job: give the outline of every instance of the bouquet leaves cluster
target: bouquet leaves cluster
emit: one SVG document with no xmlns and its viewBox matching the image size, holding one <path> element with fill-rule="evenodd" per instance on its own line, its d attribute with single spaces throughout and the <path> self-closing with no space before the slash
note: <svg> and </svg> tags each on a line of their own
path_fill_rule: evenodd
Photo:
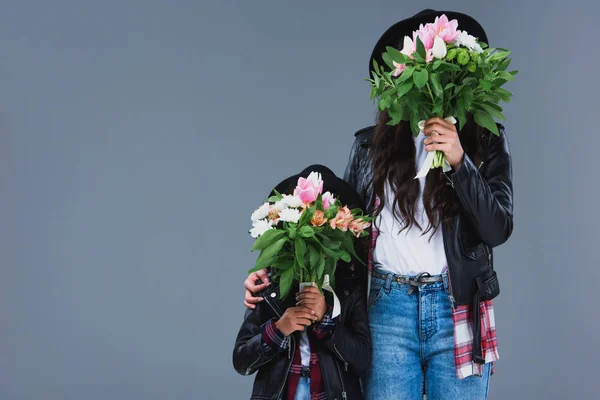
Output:
<svg viewBox="0 0 600 400">
<path fill-rule="evenodd" d="M 280 282 L 280 297 L 284 298 L 288 294 L 294 280 L 314 283 L 321 290 L 325 277 L 329 275 L 332 285 L 338 260 L 350 262 L 352 257 L 360 260 L 354 249 L 354 238 L 368 235 L 367 229 L 370 225 L 371 217 L 364 215 L 361 209 L 350 209 L 332 194 L 328 192 L 322 194 L 323 182 L 319 173 L 313 172 L 306 178 L 300 178 L 293 194 L 282 194 L 277 192 L 252 214 L 253 227 L 249 233 L 256 239 L 251 250 L 260 252 L 255 265 L 249 273 L 268 267 L 272 268 L 272 277 Z"/>
<path fill-rule="evenodd" d="M 405 37 L 403 50 L 388 47 L 382 57 L 386 65 L 380 65 L 373 59 L 372 78 L 365 79 L 371 83 L 370 99 L 377 99 L 379 111 L 386 110 L 389 116 L 389 125 L 396 125 L 403 121 L 409 122 L 414 136 L 420 132 L 419 121 L 434 117 L 456 117 L 461 131 L 467 120 L 467 113 L 472 114 L 476 123 L 499 136 L 499 132 L 495 120 L 505 120 L 499 102 L 510 102 L 512 94 L 502 87 L 508 82 L 513 80 L 518 71 L 507 71 L 511 61 L 509 50 L 498 48 L 490 48 L 466 32 L 458 30 L 458 22 L 454 20 L 450 21 L 443 15 L 413 33 L 413 38 Z M 432 168 L 441 167 L 444 160 L 442 152 L 437 153 Z"/>
</svg>

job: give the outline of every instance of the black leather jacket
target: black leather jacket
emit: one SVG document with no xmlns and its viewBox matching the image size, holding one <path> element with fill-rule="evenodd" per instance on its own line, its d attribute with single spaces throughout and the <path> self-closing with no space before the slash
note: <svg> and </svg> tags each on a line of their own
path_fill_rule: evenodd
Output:
<svg viewBox="0 0 600 400">
<path fill-rule="evenodd" d="M 513 228 L 513 195 L 511 157 L 503 125 L 499 125 L 501 134 L 499 137 L 490 133 L 482 138 L 483 150 L 482 163 L 477 167 L 466 154 L 460 169 L 456 172 L 452 171 L 446 174 L 448 189 L 453 192 L 460 205 L 458 216 L 442 222 L 442 230 L 446 255 L 448 262 L 452 301 L 454 305 L 478 304 L 482 300 L 492 299 L 499 294 L 498 280 L 493 267 L 493 248 L 505 242 L 511 235 Z M 373 188 L 369 184 L 372 174 L 369 158 L 369 150 L 374 129 L 373 125 L 356 132 L 344 179 L 354 187 L 363 198 L 368 212 L 372 214 L 374 206 Z M 473 308 L 474 338 L 474 361 L 482 363 L 480 340 L 480 329 L 479 306 Z"/>
<path fill-rule="evenodd" d="M 363 399 L 359 376 L 365 372 L 370 365 L 371 359 L 371 339 L 367 315 L 366 294 L 366 267 L 355 263 L 342 267 L 338 266 L 336 273 L 335 291 L 341 302 L 341 313 L 331 338 L 320 343 L 316 351 L 319 358 L 327 398 L 331 400 L 359 400 Z M 271 318 L 279 318 L 293 301 L 293 295 L 282 301 L 279 297 L 278 284 L 274 284 L 259 295 L 265 300 L 258 304 L 255 310 L 247 310 L 236 340 L 233 356 L 233 364 L 236 371 L 243 375 L 249 375 L 258 371 L 254 384 L 251 399 L 269 399 L 278 400 L 285 396 L 285 386 L 287 375 L 294 357 L 295 345 L 299 339 L 299 332 L 292 334 L 290 350 L 267 355 L 262 351 L 260 326 Z"/>
</svg>

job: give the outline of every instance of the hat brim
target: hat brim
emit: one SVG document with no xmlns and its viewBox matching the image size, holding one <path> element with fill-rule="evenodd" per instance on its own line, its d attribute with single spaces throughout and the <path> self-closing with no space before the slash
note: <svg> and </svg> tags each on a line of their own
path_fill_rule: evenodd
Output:
<svg viewBox="0 0 600 400">
<path fill-rule="evenodd" d="M 436 11 L 432 10 L 425 13 L 420 13 L 414 16 L 398 22 L 393 25 L 382 35 L 373 49 L 369 63 L 369 77 L 373 69 L 373 59 L 380 65 L 387 67 L 382 56 L 388 46 L 400 49 L 405 36 L 409 36 L 412 39 L 413 32 L 419 29 L 419 25 L 433 22 L 437 16 L 446 15 L 449 20 L 457 19 L 458 23 L 458 29 L 466 32 L 475 37 L 480 41 L 489 44 L 488 39 L 484 29 L 473 17 L 462 13 L 449 11 Z"/>
<path fill-rule="evenodd" d="M 347 205 L 351 209 L 356 208 L 360 208 L 364 210 L 364 205 L 360 196 L 352 186 L 342 179 L 337 176 L 327 168 L 323 169 L 309 167 L 300 173 L 289 177 L 280 182 L 271 193 L 269 197 L 275 195 L 275 191 L 276 191 L 282 194 L 293 194 L 293 190 L 297 185 L 298 179 L 301 177 L 306 178 L 313 171 L 321 173 L 323 184 L 323 192 L 329 192 L 333 194 L 335 198 L 339 199 L 343 205 Z"/>
</svg>

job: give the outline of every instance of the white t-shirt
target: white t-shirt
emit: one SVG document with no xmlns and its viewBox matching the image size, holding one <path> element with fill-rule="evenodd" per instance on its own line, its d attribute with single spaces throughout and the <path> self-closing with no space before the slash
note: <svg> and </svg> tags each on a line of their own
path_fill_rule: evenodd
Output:
<svg viewBox="0 0 600 400">
<path fill-rule="evenodd" d="M 404 225 L 394 217 L 392 209 L 393 203 L 393 196 L 387 185 L 386 190 L 386 205 L 375 222 L 379 232 L 373 256 L 375 262 L 380 268 L 396 274 L 412 276 L 424 272 L 434 275 L 441 274 L 447 267 L 447 261 L 445 253 L 441 226 L 431 238 L 432 230 L 422 235 L 430 223 L 424 209 L 422 196 L 426 178 L 419 178 L 420 193 L 415 210 L 415 217 L 422 229 L 413 225 L 410 229 L 399 232 Z M 416 151 L 416 159 L 417 171 L 422 166 L 427 154 L 423 142 L 425 135 L 421 131 L 415 139 Z"/>
</svg>

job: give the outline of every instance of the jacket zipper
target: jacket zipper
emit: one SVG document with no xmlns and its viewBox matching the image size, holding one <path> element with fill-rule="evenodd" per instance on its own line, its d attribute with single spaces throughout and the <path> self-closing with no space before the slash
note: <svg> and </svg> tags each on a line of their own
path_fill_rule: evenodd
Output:
<svg viewBox="0 0 600 400">
<path fill-rule="evenodd" d="M 288 362 L 286 370 L 289 371 L 291 367 L 292 361 L 293 360 L 290 356 L 290 350 L 293 346 L 295 352 L 295 342 L 294 337 L 290 335 L 290 341 L 288 345 Z M 281 397 L 282 393 L 287 381 L 288 374 L 286 372 L 284 380 L 283 379 L 277 394 L 276 399 L 281 399 Z"/>
<path fill-rule="evenodd" d="M 334 345 L 334 349 L 338 356 L 344 363 L 344 369 L 347 373 L 348 369 L 348 364 L 341 354 L 337 348 L 335 344 Z"/>
<path fill-rule="evenodd" d="M 288 344 L 288 362 L 286 370 L 289 371 L 293 360 L 292 355 L 292 351 L 295 352 L 295 338 L 291 335 L 289 335 L 290 340 Z M 268 296 L 263 296 L 266 302 L 272 309 L 278 318 L 282 318 L 280 313 L 271 302 Z M 280 399 L 280 397 L 287 381 L 287 373 L 281 384 L 277 393 L 276 399 Z"/>
<path fill-rule="evenodd" d="M 442 222 L 442 232 L 444 248 L 447 257 L 448 267 L 448 278 L 449 294 L 449 298 L 451 305 L 452 309 L 455 310 L 456 304 L 452 283 L 453 279 L 452 275 L 453 269 L 450 264 L 450 257 L 448 257 L 447 239 L 446 238 L 447 235 L 445 231 L 446 224 Z"/>
<path fill-rule="evenodd" d="M 344 382 L 341 371 L 337 362 L 337 361 L 334 360 L 342 388 L 342 392 L 341 395 L 343 399 L 347 399 L 347 394 L 345 388 Z M 325 385 L 326 391 L 328 393 L 329 393 L 329 389 L 327 381 L 325 377 L 325 375 L 323 375 L 323 381 Z M 322 365 L 321 356 L 320 357 L 320 352 L 317 351 L 317 355 L 320 365 Z M 339 353 L 335 347 L 335 345 L 334 344 L 334 349 L 339 356 Z"/>
</svg>

